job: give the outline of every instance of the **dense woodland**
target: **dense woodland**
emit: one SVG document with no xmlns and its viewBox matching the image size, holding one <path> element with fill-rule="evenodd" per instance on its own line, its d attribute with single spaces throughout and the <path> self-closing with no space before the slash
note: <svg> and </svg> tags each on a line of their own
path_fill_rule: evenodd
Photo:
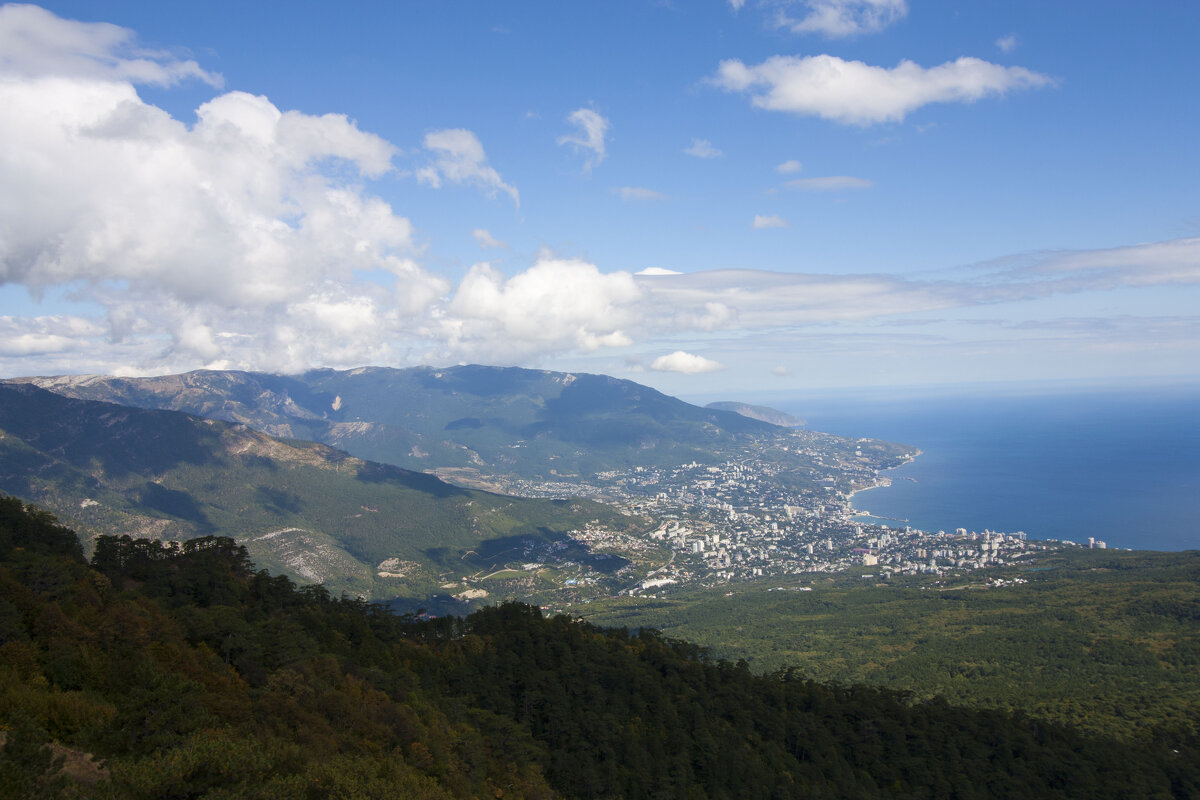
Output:
<svg viewBox="0 0 1200 800">
<path fill-rule="evenodd" d="M 1149 741 L 1168 732 L 1200 733 L 1200 552 L 1130 552 L 1076 548 L 1038 554 L 1036 561 L 943 576 L 894 576 L 883 586 L 854 574 L 777 578 L 727 587 L 728 591 L 677 590 L 663 596 L 607 599 L 576 607 L 591 623 L 611 627 L 656 627 L 671 636 L 695 642 L 730 660 L 745 659 L 756 673 L 791 666 L 816 679 L 889 687 L 927 700 L 938 694 L 954 704 L 1018 711 L 1107 737 Z"/>
<path fill-rule="evenodd" d="M 1001 711 L 969 710 L 885 690 L 814 682 L 789 669 L 757 676 L 744 664 L 713 659 L 703 649 L 648 631 L 607 630 L 514 603 L 488 608 L 462 619 L 405 617 L 254 569 L 244 549 L 230 539 L 209 537 L 177 545 L 124 538 L 101 538 L 89 566 L 72 531 L 12 498 L 0 498 L 0 718 L 7 739 L 0 755 L 0 797 L 191 798 L 437 798 L 466 797 L 779 798 L 1200 797 L 1200 742 L 1181 734 L 1136 744 L 1109 740 Z"/>
</svg>

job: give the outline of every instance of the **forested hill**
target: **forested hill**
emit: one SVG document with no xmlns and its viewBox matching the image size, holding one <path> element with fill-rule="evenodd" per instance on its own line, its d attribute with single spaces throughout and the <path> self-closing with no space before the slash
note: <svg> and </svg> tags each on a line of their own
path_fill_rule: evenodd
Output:
<svg viewBox="0 0 1200 800">
<path fill-rule="evenodd" d="M 68 396 L 141 407 L 174 410 L 244 424 L 276 436 L 316 441 L 342 448 L 359 457 L 414 469 L 463 468 L 535 479 L 572 478 L 617 467 L 706 462 L 750 436 L 780 434 L 781 428 L 731 412 L 698 407 L 634 382 L 601 375 L 468 365 L 445 368 L 362 368 L 345 371 L 321 370 L 289 376 L 233 371 L 203 371 L 148 378 L 119 378 L 104 376 L 66 376 L 19 379 Z"/>
<path fill-rule="evenodd" d="M 463 619 L 398 617 L 362 602 L 331 598 L 321 587 L 296 588 L 288 579 L 254 571 L 245 551 L 229 539 L 208 537 L 177 545 L 130 539 L 100 539 L 91 565 L 84 562 L 75 534 L 11 498 L 0 499 L 0 719 L 7 737 L 0 759 L 0 797 L 191 798 L 879 798 L 1196 797 L 1200 790 L 1196 741 L 1159 741 L 1143 746 L 1122 745 L 996 712 L 971 711 L 872 689 L 816 684 L 788 671 L 762 676 L 655 633 L 604 630 L 514 603 L 486 609 Z M 70 759 L 70 775 L 56 772 L 55 754 Z"/>
<path fill-rule="evenodd" d="M 583 500 L 559 501 L 508 497 L 449 485 L 430 475 L 363 461 L 324 445 L 276 439 L 243 426 L 177 413 L 66 398 L 28 385 L 0 383 L 0 490 L 35 501 L 77 526 L 89 541 L 96 533 L 119 533 L 175 540 L 210 534 L 234 537 L 248 546 L 258 563 L 306 582 L 320 582 L 367 598 L 426 597 L 452 578 L 493 570 L 520 553 L 533 558 L 549 550 L 595 572 L 601 582 L 627 561 L 593 552 L 569 533 L 593 521 L 618 530 L 635 522 L 607 506 Z"/>
</svg>

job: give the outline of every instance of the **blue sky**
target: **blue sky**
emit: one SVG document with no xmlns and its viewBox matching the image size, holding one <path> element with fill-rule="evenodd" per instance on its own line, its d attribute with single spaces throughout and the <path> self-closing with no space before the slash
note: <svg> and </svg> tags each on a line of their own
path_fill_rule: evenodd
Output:
<svg viewBox="0 0 1200 800">
<path fill-rule="evenodd" d="M 1200 376 L 1200 54 L 1200 7 L 1196 3 L 964 2 L 905 0 L 622 2 L 270 3 L 61 2 L 0 8 L 0 375 L 96 372 L 147 374 L 213 367 L 293 371 L 322 366 L 477 362 L 611 373 L 684 395 L 1080 378 L 1119 384 Z"/>
</svg>

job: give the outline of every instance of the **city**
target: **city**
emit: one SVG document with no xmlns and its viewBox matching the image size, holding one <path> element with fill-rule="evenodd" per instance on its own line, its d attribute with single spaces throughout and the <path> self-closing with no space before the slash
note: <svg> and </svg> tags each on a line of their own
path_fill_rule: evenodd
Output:
<svg viewBox="0 0 1200 800">
<path fill-rule="evenodd" d="M 912 528 L 902 520 L 880 519 L 853 507 L 856 492 L 891 484 L 883 471 L 918 458 L 920 450 L 868 439 L 855 440 L 804 430 L 792 430 L 773 437 L 756 437 L 742 452 L 713 465 L 692 462 L 673 467 L 635 467 L 603 471 L 589 480 L 576 479 L 546 484 L 525 480 L 506 481 L 504 490 L 530 496 L 552 497 L 583 496 L 604 501 L 649 522 L 640 532 L 615 531 L 596 523 L 571 533 L 593 558 L 609 556 L 608 566 L 624 561 L 615 571 L 580 558 L 578 547 L 531 548 L 520 553 L 521 563 L 511 568 L 524 592 L 541 587 L 537 595 L 549 602 L 585 602 L 596 596 L 627 595 L 655 596 L 686 588 L 712 588 L 744 581 L 842 572 L 882 582 L 899 575 L 943 575 L 1030 561 L 1038 553 L 1074 545 L 1069 542 L 1029 540 L 1024 531 L 925 531 Z M 481 599 L 476 583 L 497 573 L 465 577 L 460 599 Z M 516 587 L 493 582 L 493 593 Z M 803 589 L 802 581 L 791 580 L 792 588 Z M 1104 542 L 1090 540 L 1089 546 L 1103 548 Z"/>
</svg>

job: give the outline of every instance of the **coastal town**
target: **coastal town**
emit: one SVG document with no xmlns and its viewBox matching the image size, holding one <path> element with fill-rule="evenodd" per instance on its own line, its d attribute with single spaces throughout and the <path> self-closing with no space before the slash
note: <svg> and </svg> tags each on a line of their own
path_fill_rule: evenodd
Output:
<svg viewBox="0 0 1200 800">
<path fill-rule="evenodd" d="M 1024 532 L 918 530 L 899 520 L 877 518 L 854 508 L 853 499 L 857 492 L 891 484 L 884 471 L 920 456 L 919 450 L 868 439 L 849 439 L 795 429 L 782 437 L 757 440 L 735 457 L 716 464 L 692 462 L 672 467 L 633 467 L 602 472 L 589 481 L 512 485 L 507 488 L 538 496 L 589 496 L 651 521 L 649 529 L 637 532 L 615 531 L 595 523 L 571 535 L 591 553 L 622 559 L 622 568 L 607 572 L 569 555 L 576 547 L 529 554 L 522 568 L 528 572 L 553 564 L 564 594 L 575 602 L 599 594 L 657 596 L 684 588 L 712 588 L 745 581 L 833 573 L 843 573 L 884 582 L 899 575 L 941 575 L 1019 563 L 1045 551 L 1073 544 L 1030 540 Z M 1105 546 L 1093 540 L 1088 546 Z"/>
</svg>

